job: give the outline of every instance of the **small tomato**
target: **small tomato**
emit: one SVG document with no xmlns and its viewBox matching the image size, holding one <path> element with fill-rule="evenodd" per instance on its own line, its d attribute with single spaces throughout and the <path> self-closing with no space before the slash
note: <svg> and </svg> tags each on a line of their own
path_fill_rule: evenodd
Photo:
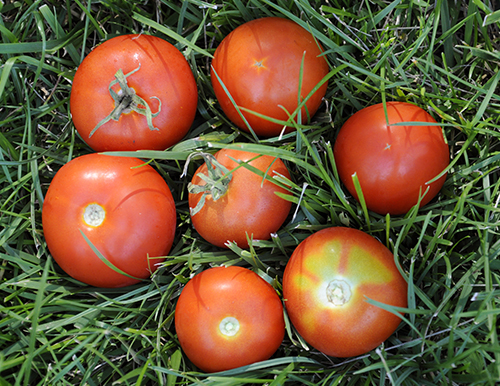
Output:
<svg viewBox="0 0 500 386">
<path fill-rule="evenodd" d="M 377 306 L 367 303 L 367 299 L 397 307 L 407 307 L 407 284 L 397 268 L 392 253 L 381 243 L 370 235 L 355 229 L 340 227 L 325 228 L 313 234 L 300 243 L 293 253 L 285 268 L 283 280 L 283 297 L 290 320 L 304 340 L 320 351 L 328 355 L 338 357 L 349 357 L 363 354 L 375 348 L 387 339 L 396 329 L 401 321 L 400 317 Z"/>
<path fill-rule="evenodd" d="M 141 279 L 148 278 L 172 247 L 176 226 L 176 211 L 173 197 L 166 183 L 157 171 L 137 158 L 117 157 L 98 154 L 88 154 L 74 159 L 65 165 L 57 172 L 50 185 L 45 198 L 42 211 L 42 222 L 44 234 L 49 250 L 55 260 L 66 273 L 84 283 L 99 287 L 120 287 L 136 283 Z M 134 278 L 123 275 L 105 264 L 92 249 L 81 233 L 83 233 L 111 265 Z"/>
<path fill-rule="evenodd" d="M 282 302 L 273 287 L 253 271 L 242 267 L 231 266 L 229 267 L 216 267 L 205 270 L 193 277 L 184 287 L 178 300 L 175 311 L 175 327 L 181 347 L 192 363 L 205 372 L 213 372 L 231 369 L 267 359 L 275 353 L 284 338 L 285 328 Z"/>
</svg>

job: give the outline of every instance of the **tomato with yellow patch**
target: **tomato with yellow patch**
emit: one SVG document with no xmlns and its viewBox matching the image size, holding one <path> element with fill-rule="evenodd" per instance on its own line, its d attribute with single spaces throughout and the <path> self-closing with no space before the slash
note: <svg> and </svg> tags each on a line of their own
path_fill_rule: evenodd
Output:
<svg viewBox="0 0 500 386">
<path fill-rule="evenodd" d="M 407 283 L 396 266 L 393 254 L 380 242 L 366 233 L 355 229 L 343 227 L 333 227 L 324 229 L 313 234 L 300 243 L 293 253 L 285 269 L 283 280 L 283 295 L 287 312 L 292 323 L 306 342 L 318 350 L 330 356 L 339 357 L 349 357 L 364 354 L 375 348 L 391 336 L 400 324 L 401 317 L 367 301 L 368 299 L 394 307 L 407 307 Z"/>
</svg>

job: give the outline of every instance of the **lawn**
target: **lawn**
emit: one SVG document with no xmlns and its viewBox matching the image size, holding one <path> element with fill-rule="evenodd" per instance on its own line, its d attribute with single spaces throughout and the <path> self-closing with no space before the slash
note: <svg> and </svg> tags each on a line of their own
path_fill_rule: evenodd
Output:
<svg viewBox="0 0 500 386">
<path fill-rule="evenodd" d="M 498 319 L 500 311 L 500 5 L 498 1 L 476 0 L 455 1 L 435 0 L 292 0 L 170 1 L 166 0 L 24 1 L 0 0 L 0 298 L 0 385 L 176 385 L 199 384 L 230 385 L 495 385 L 500 381 L 500 353 Z M 197 82 L 199 99 L 196 118 L 186 138 L 166 151 L 142 151 L 133 154 L 149 162 L 167 181 L 176 203 L 178 223 L 173 248 L 159 270 L 146 282 L 119 289 L 102 289 L 84 285 L 63 272 L 49 253 L 43 234 L 41 215 L 45 194 L 54 175 L 68 160 L 92 152 L 75 130 L 69 108 L 72 81 L 77 67 L 92 48 L 111 37 L 129 33 L 158 35 L 176 46 L 186 56 Z M 269 279 L 281 297 L 283 269 L 296 246 L 315 231 L 337 225 L 353 227 L 376 237 L 392 251 L 408 283 L 408 309 L 397 331 L 378 348 L 358 357 L 336 358 L 324 355 L 304 342 L 290 325 L 277 352 L 267 361 L 215 374 L 203 374 L 183 355 L 174 327 L 174 307 L 185 283 L 195 274 L 213 265 L 240 265 L 252 269 Z M 292 19 L 311 31 L 324 47 L 330 68 L 328 90 L 320 109 L 307 126 L 282 137 L 258 138 L 238 130 L 225 116 L 217 102 L 210 80 L 210 59 L 221 40 L 243 22 L 270 15 Z M 419 210 L 414 208 L 404 215 L 384 216 L 367 210 L 354 199 L 339 181 L 332 150 L 338 130 L 351 115 L 366 106 L 391 100 L 408 101 L 425 109 L 439 122 L 451 150 L 447 179 L 437 198 Z M 226 147 L 243 142 L 247 148 L 282 157 L 291 171 L 293 204 L 288 220 L 272 240 L 255 242 L 250 249 L 212 247 L 198 235 L 191 224 L 186 188 L 200 161 L 193 161 L 183 174 L 186 158 L 196 150 L 208 151 Z"/>
</svg>

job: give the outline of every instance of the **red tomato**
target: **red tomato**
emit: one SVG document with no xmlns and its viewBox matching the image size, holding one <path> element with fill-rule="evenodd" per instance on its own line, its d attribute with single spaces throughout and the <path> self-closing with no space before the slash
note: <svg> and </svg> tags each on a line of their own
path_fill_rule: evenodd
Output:
<svg viewBox="0 0 500 386">
<path fill-rule="evenodd" d="M 266 240 L 270 238 L 272 233 L 277 232 L 288 216 L 292 203 L 276 195 L 277 192 L 286 193 L 286 190 L 276 185 L 242 166 L 231 173 L 232 178 L 228 184 L 225 193 L 215 201 L 211 193 L 207 196 L 204 204 L 199 212 L 191 216 L 193 226 L 204 239 L 213 244 L 220 247 L 226 247 L 227 241 L 234 241 L 242 248 L 248 247 L 247 234 L 255 240 Z M 249 164 L 271 177 L 277 174 L 290 178 L 288 170 L 281 159 L 266 155 L 262 155 L 233 149 L 222 149 L 215 154 L 215 158 L 219 163 L 230 171 L 239 165 L 231 158 L 245 162 L 252 160 Z M 205 187 L 206 183 L 199 174 L 208 175 L 208 167 L 206 163 L 199 167 L 192 179 L 191 184 Z M 189 205 L 191 210 L 196 207 L 202 198 L 203 193 L 189 193 Z"/>
<path fill-rule="evenodd" d="M 133 150 L 149 149 L 162 150 L 174 145 L 183 138 L 193 123 L 197 106 L 197 87 L 190 66 L 179 50 L 165 40 L 157 37 L 142 34 L 140 35 L 124 35 L 113 38 L 101 44 L 88 54 L 77 70 L 73 82 L 70 100 L 70 108 L 74 125 L 84 141 L 96 151 Z M 144 99 L 137 107 L 144 109 L 146 103 L 153 114 L 159 113 L 152 119 L 152 127 L 148 126 L 146 116 L 130 109 L 130 98 L 124 98 L 122 102 L 123 112 L 116 120 L 112 119 L 101 126 L 91 135 L 96 126 L 119 105 L 110 94 L 110 83 L 116 80 L 115 75 L 120 68 L 126 77 L 126 83 L 132 89 L 131 93 Z M 127 95 L 116 83 L 112 88 L 119 96 Z"/>
<path fill-rule="evenodd" d="M 443 171 L 449 164 L 449 148 L 444 139 L 441 127 L 435 125 L 415 124 L 400 126 L 390 126 L 402 122 L 419 122 L 436 124 L 435 120 L 424 110 L 412 104 L 403 102 L 387 102 L 388 125 L 386 119 L 383 104 L 373 105 L 358 111 L 347 120 L 340 130 L 334 146 L 334 153 L 340 178 L 351 194 L 358 198 L 352 178 L 356 173 L 368 209 L 381 214 L 389 213 L 395 215 L 407 213 L 418 202 L 420 191 L 423 195 L 428 187 L 429 189 L 419 206 L 425 205 L 437 195 L 445 182 L 446 174 L 430 184 L 426 183 Z"/>
<path fill-rule="evenodd" d="M 307 96 L 329 71 L 328 63 L 322 55 L 322 48 L 310 33 L 293 21 L 277 17 L 267 17 L 248 22 L 233 30 L 217 47 L 212 63 L 211 78 L 214 91 L 223 111 L 232 122 L 245 131 L 249 131 L 247 126 L 238 113 L 222 85 L 226 87 L 234 101 L 239 106 L 282 121 L 287 121 L 289 117 L 298 107 L 299 91 L 301 101 Z M 257 135 L 266 136 L 279 135 L 284 125 L 273 123 L 247 112 L 242 113 Z M 302 122 L 306 122 L 318 109 L 326 92 L 327 85 L 325 82 L 306 103 L 307 109 L 301 108 Z M 304 57 L 302 84 L 300 78 L 301 64 Z M 292 131 L 294 127 L 290 126 L 285 131 Z"/>
<path fill-rule="evenodd" d="M 192 363 L 205 372 L 222 371 L 265 360 L 272 356 L 280 345 L 284 337 L 285 328 L 282 303 L 274 288 L 253 271 L 241 267 L 231 266 L 210 268 L 198 274 L 185 285 L 178 300 L 175 311 L 175 327 L 181 347 Z"/>
<path fill-rule="evenodd" d="M 349 357 L 363 354 L 375 348 L 388 338 L 397 328 L 401 320 L 398 316 L 366 302 L 367 298 L 386 304 L 399 307 L 407 307 L 407 284 L 396 267 L 392 253 L 381 243 L 366 233 L 355 229 L 340 227 L 332 227 L 316 232 L 301 242 L 292 255 L 284 271 L 283 284 L 283 295 L 290 320 L 304 340 L 317 349 L 328 355 L 338 357 Z"/>
<path fill-rule="evenodd" d="M 158 172 L 137 158 L 116 157 L 97 154 L 88 154 L 74 159 L 62 167 L 55 175 L 46 194 L 42 212 L 42 224 L 47 245 L 54 259 L 66 273 L 78 280 L 90 285 L 100 287 L 123 287 L 139 281 L 118 273 L 106 265 L 90 247 L 80 232 L 81 230 L 106 259 L 120 270 L 136 278 L 147 278 L 169 251 L 173 242 L 176 225 L 176 211 L 174 201 L 168 186 Z"/>
</svg>

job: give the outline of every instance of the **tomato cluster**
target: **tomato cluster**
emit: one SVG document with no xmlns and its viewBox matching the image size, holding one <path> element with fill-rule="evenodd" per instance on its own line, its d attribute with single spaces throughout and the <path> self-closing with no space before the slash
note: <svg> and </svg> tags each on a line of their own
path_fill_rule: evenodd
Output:
<svg viewBox="0 0 500 386">
<path fill-rule="evenodd" d="M 207 372 L 221 371 L 271 358 L 285 336 L 284 311 L 304 341 L 327 355 L 343 357 L 364 354 L 384 342 L 398 327 L 407 304 L 407 284 L 389 249 L 370 235 L 355 229 L 331 226 L 310 235 L 296 247 L 283 272 L 283 299 L 259 274 L 242 267 L 213 267 L 196 275 L 186 283 L 176 304 L 175 327 L 181 347 L 194 365 Z M 98 287 L 123 287 L 148 278 L 171 251 L 176 229 L 176 209 L 171 191 L 159 172 L 139 159 L 94 153 L 72 159 L 57 172 L 46 194 L 41 217 L 48 249 L 60 267 L 76 280 Z M 177 49 L 162 39 L 146 35 L 124 35 L 109 40 L 91 51 L 76 72 L 70 102 L 73 122 L 82 139 L 95 151 L 152 149 L 167 149 L 185 137 L 193 122 L 197 103 L 196 83 L 189 64 Z M 329 67 L 322 48 L 313 35 L 293 21 L 270 17 L 247 22 L 230 33 L 216 49 L 211 68 L 211 82 L 221 109 L 235 126 L 258 136 L 269 137 L 292 131 L 311 120 L 326 94 Z M 413 207 L 428 204 L 443 187 L 448 163 L 448 148 L 438 123 L 423 109 L 406 102 L 389 102 L 368 107 L 352 115 L 340 130 L 333 149 L 339 176 L 349 192 L 370 210 L 382 214 L 404 214 Z M 205 162 L 195 171 L 187 191 L 192 226 L 206 242 L 222 249 L 235 244 L 246 249 L 256 240 L 267 240 L 285 224 L 294 200 L 291 191 L 291 174 L 282 159 L 232 146 L 214 153 L 192 153 L 187 162 L 199 155 Z"/>
</svg>

